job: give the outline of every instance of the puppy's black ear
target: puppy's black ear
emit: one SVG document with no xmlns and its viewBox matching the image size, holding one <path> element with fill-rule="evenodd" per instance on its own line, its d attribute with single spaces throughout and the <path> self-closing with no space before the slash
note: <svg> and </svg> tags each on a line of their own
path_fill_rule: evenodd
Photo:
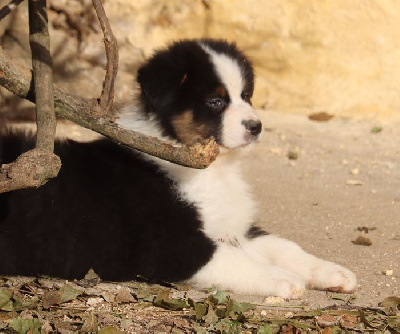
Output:
<svg viewBox="0 0 400 334">
<path fill-rule="evenodd" d="M 176 99 L 181 86 L 188 78 L 187 60 L 183 49 L 175 45 L 169 49 L 158 52 L 145 64 L 139 69 L 138 73 L 137 80 L 141 88 L 142 98 L 149 110 L 160 114 L 170 109 Z"/>
</svg>

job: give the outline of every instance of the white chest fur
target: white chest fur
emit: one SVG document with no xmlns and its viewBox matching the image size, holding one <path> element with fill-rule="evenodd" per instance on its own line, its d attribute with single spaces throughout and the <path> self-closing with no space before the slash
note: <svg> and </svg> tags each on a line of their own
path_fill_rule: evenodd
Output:
<svg viewBox="0 0 400 334">
<path fill-rule="evenodd" d="M 232 161 L 232 157 L 227 154 L 221 154 L 214 163 L 204 170 L 195 170 L 178 166 L 170 166 L 165 169 L 168 175 L 175 181 L 176 188 L 179 195 L 182 199 L 194 204 L 199 212 L 205 234 L 214 241 L 222 241 L 234 244 L 242 239 L 253 222 L 255 217 L 256 208 L 250 192 L 248 184 L 243 180 L 238 162 Z"/>
<path fill-rule="evenodd" d="M 222 241 L 234 244 L 242 239 L 255 219 L 256 209 L 248 184 L 243 179 L 240 168 L 240 153 L 226 150 L 228 152 L 221 152 L 215 161 L 207 169 L 199 170 L 183 167 L 149 156 L 145 155 L 146 158 L 156 163 L 175 183 L 177 194 L 184 200 L 195 205 L 202 221 L 205 234 L 214 241 Z M 155 119 L 143 114 L 138 106 L 133 104 L 125 108 L 117 122 L 124 127 L 152 136 L 164 139 Z"/>
</svg>

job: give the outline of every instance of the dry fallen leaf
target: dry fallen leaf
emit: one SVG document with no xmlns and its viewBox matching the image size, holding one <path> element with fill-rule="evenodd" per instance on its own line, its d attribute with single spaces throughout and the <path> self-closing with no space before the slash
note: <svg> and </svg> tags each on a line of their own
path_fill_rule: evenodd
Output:
<svg viewBox="0 0 400 334">
<path fill-rule="evenodd" d="M 319 113 L 314 113 L 309 115 L 308 117 L 309 119 L 314 121 L 325 122 L 331 120 L 334 116 L 325 112 L 317 112 Z"/>
<path fill-rule="evenodd" d="M 119 290 L 115 298 L 116 301 L 122 303 L 128 303 L 135 302 L 135 299 L 128 289 L 124 289 L 124 288 Z"/>
<path fill-rule="evenodd" d="M 357 316 L 349 315 L 342 315 L 344 316 L 340 319 L 340 323 L 343 328 L 347 329 L 351 329 L 355 328 L 358 322 L 358 320 Z"/>
<path fill-rule="evenodd" d="M 61 293 L 58 291 L 49 291 L 45 293 L 43 297 L 43 307 L 44 309 L 48 309 L 52 306 L 61 304 Z"/>
<path fill-rule="evenodd" d="M 373 231 L 377 229 L 376 227 L 359 226 L 358 226 L 357 229 L 357 231 L 359 231 L 363 233 L 370 233 L 368 232 Z"/>
<path fill-rule="evenodd" d="M 385 309 L 385 313 L 391 315 L 395 315 L 399 313 L 400 311 L 400 297 L 395 296 L 392 296 L 385 298 L 383 301 L 378 304 Z"/>
<path fill-rule="evenodd" d="M 326 314 L 324 314 L 316 318 L 316 320 L 319 326 L 324 327 L 328 327 L 336 325 L 338 322 L 338 320 L 334 317 L 332 315 Z"/>
<path fill-rule="evenodd" d="M 98 331 L 98 322 L 97 317 L 93 314 L 91 312 L 85 320 L 80 332 L 87 333 L 94 333 Z"/>
<path fill-rule="evenodd" d="M 372 241 L 368 238 L 361 236 L 359 236 L 356 238 L 357 239 L 351 242 L 356 245 L 370 246 L 372 245 Z"/>
</svg>

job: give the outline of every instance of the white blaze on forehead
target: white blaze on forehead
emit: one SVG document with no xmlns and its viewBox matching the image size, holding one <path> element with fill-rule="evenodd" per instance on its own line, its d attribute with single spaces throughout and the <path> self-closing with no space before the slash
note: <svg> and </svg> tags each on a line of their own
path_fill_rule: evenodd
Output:
<svg viewBox="0 0 400 334">
<path fill-rule="evenodd" d="M 219 53 L 213 50 L 206 45 L 200 42 L 200 46 L 211 56 L 210 58 L 215 67 L 217 74 L 219 78 L 225 86 L 228 91 L 229 95 L 232 100 L 241 99 L 241 95 L 244 87 L 242 72 L 236 60 L 233 59 L 227 55 Z"/>
</svg>

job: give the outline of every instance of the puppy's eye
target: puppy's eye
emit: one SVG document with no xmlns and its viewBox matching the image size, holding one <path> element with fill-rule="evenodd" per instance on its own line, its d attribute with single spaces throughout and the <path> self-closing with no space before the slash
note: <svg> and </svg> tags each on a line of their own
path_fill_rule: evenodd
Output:
<svg viewBox="0 0 400 334">
<path fill-rule="evenodd" d="M 224 108 L 225 106 L 225 101 L 220 98 L 214 98 L 210 100 L 206 102 L 206 104 L 213 109 L 218 111 Z"/>
<path fill-rule="evenodd" d="M 251 95 L 247 93 L 243 92 L 241 95 L 242 99 L 247 102 L 250 103 L 251 97 Z"/>
</svg>

